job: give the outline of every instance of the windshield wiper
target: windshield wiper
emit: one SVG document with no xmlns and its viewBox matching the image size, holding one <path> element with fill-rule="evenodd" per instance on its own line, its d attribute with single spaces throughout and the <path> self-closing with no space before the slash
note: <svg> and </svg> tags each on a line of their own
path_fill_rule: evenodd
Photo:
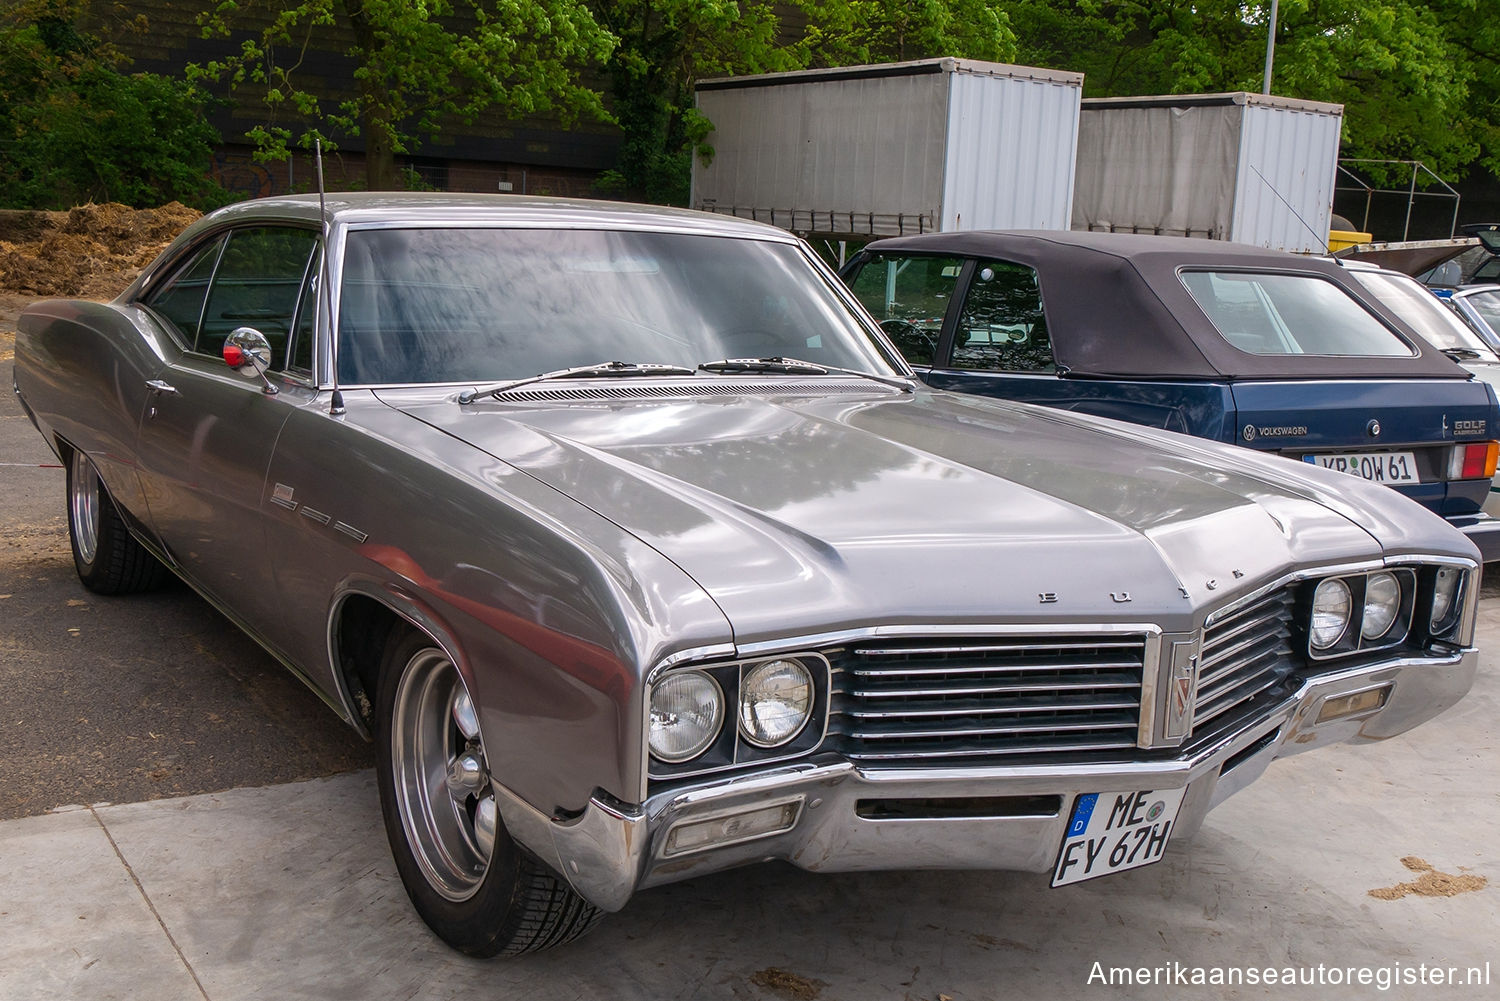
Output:
<svg viewBox="0 0 1500 1001">
<path fill-rule="evenodd" d="M 671 364 L 611 361 L 547 372 L 532 377 L 487 384 L 461 391 L 458 396 L 459 404 L 467 404 L 484 395 L 497 396 L 501 393 L 521 386 L 556 379 L 591 378 L 613 378 L 639 376 L 694 375 L 694 369 Z"/>
<path fill-rule="evenodd" d="M 821 365 L 777 356 L 758 358 L 728 358 L 698 365 L 698 370 L 720 373 L 747 372 L 757 373 L 770 372 L 790 374 L 825 375 L 831 370 Z"/>
<path fill-rule="evenodd" d="M 778 356 L 758 358 L 731 358 L 699 364 L 698 370 L 716 373 L 774 373 L 812 375 L 825 375 L 834 373 L 861 377 L 910 392 L 914 391 L 914 384 L 908 379 L 888 376 Z"/>
<path fill-rule="evenodd" d="M 1456 362 L 1470 361 L 1479 359 L 1483 357 L 1481 353 L 1472 349 L 1457 347 L 1440 348 L 1440 351 L 1451 359 Z"/>
</svg>

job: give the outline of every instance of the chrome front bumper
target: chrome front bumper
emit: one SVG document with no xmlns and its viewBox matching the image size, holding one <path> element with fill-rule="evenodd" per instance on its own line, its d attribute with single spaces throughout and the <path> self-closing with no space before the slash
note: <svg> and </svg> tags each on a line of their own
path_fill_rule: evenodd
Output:
<svg viewBox="0 0 1500 1001">
<path fill-rule="evenodd" d="M 1192 836 L 1210 809 L 1260 776 L 1273 759 L 1341 741 L 1378 741 L 1403 733 L 1455 704 L 1472 687 L 1478 652 L 1469 648 L 1447 659 L 1401 659 L 1320 676 L 1305 683 L 1297 694 L 1219 742 L 1182 759 L 1119 764 L 868 770 L 841 760 L 806 761 L 654 796 L 638 807 L 596 796 L 579 817 L 552 821 L 497 786 L 502 816 L 512 836 L 568 879 L 577 893 L 605 910 L 619 910 L 636 890 L 754 862 L 782 859 L 807 870 L 994 869 L 1046 872 L 1052 869 L 1077 794 L 1187 787 L 1173 839 Z M 793 804 L 796 821 L 784 832 L 672 856 L 667 851 L 669 835 L 679 825 L 780 804 Z M 1382 687 L 1391 689 L 1381 707 L 1322 723 L 1316 722 L 1326 700 Z M 870 803 L 909 801 L 910 807 L 873 819 Z M 962 816 L 951 816 L 943 801 L 961 805 Z M 994 812 L 973 816 L 976 799 Z"/>
</svg>

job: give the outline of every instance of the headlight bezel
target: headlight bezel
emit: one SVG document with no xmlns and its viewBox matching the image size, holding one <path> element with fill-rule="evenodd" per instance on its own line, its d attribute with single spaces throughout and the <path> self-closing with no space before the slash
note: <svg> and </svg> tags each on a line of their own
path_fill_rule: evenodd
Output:
<svg viewBox="0 0 1500 1001">
<path fill-rule="evenodd" d="M 832 669 L 826 655 L 815 651 L 799 649 L 786 653 L 772 653 L 738 660 L 689 662 L 654 672 L 648 679 L 646 695 L 646 734 L 647 778 L 651 783 L 799 758 L 815 752 L 823 743 L 827 733 Z M 698 671 L 711 676 L 723 692 L 725 709 L 719 736 L 705 751 L 691 759 L 675 763 L 665 761 L 652 752 L 649 741 L 651 693 L 666 679 L 684 671 Z M 744 675 L 762 665 L 783 660 L 795 660 L 810 674 L 813 686 L 813 701 L 807 719 L 790 738 L 775 746 L 759 747 L 747 739 L 740 725 L 740 696 Z"/>
<path fill-rule="evenodd" d="M 1391 564 L 1358 572 L 1333 573 L 1310 579 L 1298 619 L 1306 656 L 1312 661 L 1325 661 L 1358 654 L 1392 649 L 1413 640 L 1426 638 L 1425 631 L 1416 628 L 1431 603 L 1431 578 L 1437 567 L 1425 564 Z M 1348 589 L 1350 596 L 1350 612 L 1345 628 L 1337 640 L 1326 646 L 1315 645 L 1312 627 L 1312 613 L 1316 591 L 1331 581 L 1337 581 Z M 1373 636 L 1366 636 L 1366 616 L 1369 611 L 1370 581 L 1388 577 L 1394 579 L 1400 588 L 1397 606 L 1390 622 L 1383 631 Z"/>
<path fill-rule="evenodd" d="M 1417 622 L 1425 624 L 1427 638 L 1432 642 L 1455 643 L 1468 642 L 1467 638 L 1459 635 L 1471 610 L 1477 568 L 1469 564 L 1447 563 L 1424 568 L 1422 576 L 1423 603 L 1418 608 Z M 1445 571 L 1456 571 L 1457 579 L 1453 596 L 1444 616 L 1440 619 L 1436 618 L 1436 590 L 1439 576 Z"/>
</svg>

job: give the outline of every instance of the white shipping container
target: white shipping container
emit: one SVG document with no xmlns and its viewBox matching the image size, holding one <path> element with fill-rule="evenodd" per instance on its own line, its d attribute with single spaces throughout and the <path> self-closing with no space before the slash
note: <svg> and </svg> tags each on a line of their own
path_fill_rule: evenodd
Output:
<svg viewBox="0 0 1500 1001">
<path fill-rule="evenodd" d="M 797 232 L 844 236 L 1001 228 L 1067 229 L 1070 220 L 1082 74 L 947 58 L 912 62 L 706 80 L 697 85 L 696 106 L 714 125 L 711 161 L 693 160 L 692 207 L 762 220 Z"/>
<path fill-rule="evenodd" d="M 1207 237 L 1297 252 L 1324 253 L 1331 214 L 1343 109 L 1340 105 L 1240 92 L 1223 94 L 1089 99 L 1082 101 L 1072 228 Z"/>
</svg>

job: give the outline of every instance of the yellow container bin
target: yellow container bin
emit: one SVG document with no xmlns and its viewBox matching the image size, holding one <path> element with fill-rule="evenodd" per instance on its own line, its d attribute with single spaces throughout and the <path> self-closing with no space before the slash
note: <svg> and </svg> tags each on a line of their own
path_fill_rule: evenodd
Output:
<svg viewBox="0 0 1500 1001">
<path fill-rule="evenodd" d="M 1328 249 L 1330 253 L 1336 253 L 1341 250 L 1373 241 L 1373 234 L 1363 232 L 1340 230 L 1329 230 Z"/>
</svg>

